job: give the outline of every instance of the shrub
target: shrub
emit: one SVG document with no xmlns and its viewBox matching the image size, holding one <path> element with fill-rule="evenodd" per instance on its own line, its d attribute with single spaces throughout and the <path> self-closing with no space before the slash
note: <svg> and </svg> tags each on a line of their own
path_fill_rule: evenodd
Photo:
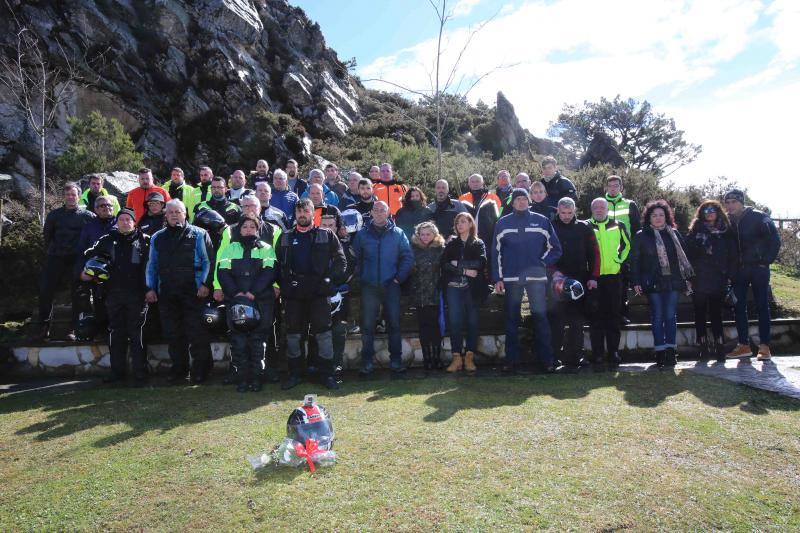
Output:
<svg viewBox="0 0 800 533">
<path fill-rule="evenodd" d="M 144 164 L 143 155 L 137 151 L 131 139 L 119 121 L 113 118 L 106 119 L 100 112 L 93 111 L 84 119 L 73 117 L 68 118 L 71 129 L 66 141 L 67 149 L 56 161 L 63 176 L 75 179 L 89 173 L 123 170 L 134 172 Z"/>
<path fill-rule="evenodd" d="M 777 262 L 787 274 L 800 278 L 800 225 L 794 224 L 781 230 L 781 237 L 782 243 L 781 248 Z"/>
</svg>

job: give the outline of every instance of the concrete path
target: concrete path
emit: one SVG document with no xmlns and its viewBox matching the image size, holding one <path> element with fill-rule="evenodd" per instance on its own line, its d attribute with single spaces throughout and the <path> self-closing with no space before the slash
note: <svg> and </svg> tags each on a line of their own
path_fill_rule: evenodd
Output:
<svg viewBox="0 0 800 533">
<path fill-rule="evenodd" d="M 733 360 L 728 360 L 724 364 L 713 361 L 681 361 L 676 368 L 703 375 L 724 379 L 753 387 L 778 393 L 793 398 L 800 399 L 800 357 L 794 356 L 774 356 L 771 361 L 762 362 L 752 358 Z M 626 364 L 621 367 L 621 371 L 634 372 L 648 370 L 653 364 Z"/>
</svg>

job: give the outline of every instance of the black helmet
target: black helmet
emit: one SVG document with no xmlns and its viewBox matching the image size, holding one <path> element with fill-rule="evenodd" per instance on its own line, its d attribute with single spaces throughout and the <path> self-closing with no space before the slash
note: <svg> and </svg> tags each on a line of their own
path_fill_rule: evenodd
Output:
<svg viewBox="0 0 800 533">
<path fill-rule="evenodd" d="M 217 304 L 214 302 L 209 302 L 204 306 L 203 313 L 204 326 L 205 326 L 207 330 L 217 333 L 225 331 L 225 319 L 224 321 L 225 306 Z"/>
<path fill-rule="evenodd" d="M 111 263 L 110 259 L 104 256 L 96 256 L 87 260 L 84 267 L 83 272 L 94 279 L 93 280 L 100 282 L 106 281 L 110 278 Z"/>
<path fill-rule="evenodd" d="M 245 303 L 240 301 L 235 303 L 228 308 L 228 314 L 230 322 L 233 328 L 241 332 L 250 332 L 257 328 L 261 318 L 258 309 L 251 303 Z"/>
<path fill-rule="evenodd" d="M 80 312 L 75 331 L 76 339 L 82 341 L 89 341 L 93 339 L 96 334 L 97 326 L 95 315 L 91 312 Z"/>
<path fill-rule="evenodd" d="M 211 209 L 204 208 L 196 213 L 193 220 L 193 224 L 204 229 L 208 232 L 217 233 L 223 230 L 226 226 L 225 219 L 217 212 Z"/>
<path fill-rule="evenodd" d="M 553 275 L 552 284 L 552 290 L 556 297 L 567 301 L 580 299 L 584 294 L 584 289 L 582 284 L 578 280 L 564 276 L 561 272 L 557 272 Z"/>
<path fill-rule="evenodd" d="M 306 395 L 303 405 L 293 410 L 287 422 L 287 437 L 304 444 L 307 439 L 313 439 L 317 441 L 319 448 L 328 450 L 332 448 L 335 434 L 331 418 L 324 406 L 317 404 L 315 395 Z"/>
</svg>

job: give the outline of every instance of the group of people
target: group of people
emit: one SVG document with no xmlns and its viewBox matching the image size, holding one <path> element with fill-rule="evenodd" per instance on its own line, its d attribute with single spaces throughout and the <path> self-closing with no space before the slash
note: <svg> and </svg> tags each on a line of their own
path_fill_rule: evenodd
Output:
<svg viewBox="0 0 800 533">
<path fill-rule="evenodd" d="M 533 182 L 528 174 L 500 171 L 491 189 L 479 173 L 468 176 L 468 192 L 453 198 L 447 180 L 436 181 L 432 203 L 421 189 L 398 181 L 389 162 L 369 168 L 368 178 L 353 170 L 344 178 L 333 162 L 301 179 L 294 159 L 272 172 L 263 159 L 249 175 L 238 169 L 227 180 L 200 166 L 197 186 L 189 185 L 181 168 L 173 168 L 168 182 L 158 187 L 149 168 L 139 170 L 139 186 L 128 193 L 124 208 L 103 187 L 103 176 L 90 176 L 85 192 L 72 182 L 63 185 L 64 205 L 49 213 L 43 230 L 47 251 L 40 298 L 41 335 L 46 337 L 54 292 L 64 278 L 71 280 L 75 334 L 86 339 L 86 318 L 110 334 L 111 382 L 125 379 L 129 356 L 136 385 L 148 378 L 143 331 L 149 315 L 157 314 L 172 359 L 168 381 L 203 383 L 212 368 L 210 326 L 229 330 L 232 360 L 226 382 L 237 384 L 237 391 L 260 390 L 263 380 L 278 381 L 275 357 L 284 346 L 289 370 L 282 387 L 293 388 L 310 372 L 331 389 L 338 388 L 352 297 L 360 298 L 361 375 L 373 373 L 375 333 L 381 328 L 387 333 L 392 378 L 402 378 L 401 302 L 409 301 L 416 313 L 425 369 L 445 369 L 441 338 L 448 331 L 452 354 L 446 372 L 475 372 L 481 309 L 491 292 L 504 296 L 505 340 L 504 372 L 519 371 L 521 306 L 526 293 L 534 330 L 532 351 L 542 372 L 574 372 L 587 363 L 599 371 L 618 367 L 621 330 L 626 320 L 629 288 L 649 299 L 656 362 L 660 367 L 676 365 L 676 309 L 680 292 L 692 294 L 700 355 L 719 358 L 751 356 L 746 297 L 751 287 L 759 315 L 759 359 L 770 359 L 769 268 L 781 248 L 778 232 L 767 215 L 747 206 L 740 190 L 726 192 L 723 202 L 704 200 L 685 236 L 677 231 L 671 207 L 663 199 L 647 203 L 641 216 L 636 202 L 624 197 L 623 178 L 613 175 L 606 179 L 606 194 L 593 200 L 589 219 L 578 220 L 576 186 L 559 172 L 557 160 L 547 156 L 542 162 L 542 178 Z M 726 355 L 723 345 L 722 310 L 726 300 L 735 300 L 738 346 Z M 582 358 L 583 328 L 588 322 L 592 355 Z"/>
</svg>

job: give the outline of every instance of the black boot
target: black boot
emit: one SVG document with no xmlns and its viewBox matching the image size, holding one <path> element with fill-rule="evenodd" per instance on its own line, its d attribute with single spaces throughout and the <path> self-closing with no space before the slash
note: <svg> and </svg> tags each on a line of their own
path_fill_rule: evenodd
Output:
<svg viewBox="0 0 800 533">
<path fill-rule="evenodd" d="M 240 381 L 237 370 L 236 366 L 232 363 L 228 366 L 228 370 L 223 380 L 223 384 L 228 385 L 237 383 Z"/>
<path fill-rule="evenodd" d="M 674 348 L 667 348 L 665 356 L 664 363 L 665 367 L 675 367 L 677 363 L 677 356 L 676 352 Z"/>
<path fill-rule="evenodd" d="M 717 361 L 724 364 L 726 360 L 726 353 L 723 342 L 722 337 L 716 340 L 714 348 L 715 348 L 715 353 Z"/>
<path fill-rule="evenodd" d="M 281 386 L 282 390 L 288 390 L 295 387 L 300 384 L 302 380 L 300 375 L 301 373 L 301 357 L 295 357 L 293 358 L 288 358 L 288 366 L 289 374 L 286 381 Z"/>
<path fill-rule="evenodd" d="M 430 345 L 422 345 L 421 349 L 423 357 L 423 366 L 424 370 L 429 371 L 433 369 L 432 354 L 432 349 Z"/>
<path fill-rule="evenodd" d="M 434 344 L 431 349 L 432 361 L 432 368 L 435 370 L 441 370 L 445 367 L 441 359 L 441 340 L 438 345 Z"/>
<path fill-rule="evenodd" d="M 702 361 L 709 359 L 710 355 L 709 350 L 709 345 L 706 337 L 701 337 L 697 339 L 697 343 L 699 346 L 699 360 Z"/>
<path fill-rule="evenodd" d="M 622 361 L 621 357 L 617 351 L 608 353 L 608 366 L 609 370 L 613 370 L 617 369 L 620 365 Z"/>
<path fill-rule="evenodd" d="M 665 353 L 663 350 L 659 350 L 655 352 L 655 356 L 656 364 L 657 368 L 663 368 L 665 363 Z"/>
</svg>

